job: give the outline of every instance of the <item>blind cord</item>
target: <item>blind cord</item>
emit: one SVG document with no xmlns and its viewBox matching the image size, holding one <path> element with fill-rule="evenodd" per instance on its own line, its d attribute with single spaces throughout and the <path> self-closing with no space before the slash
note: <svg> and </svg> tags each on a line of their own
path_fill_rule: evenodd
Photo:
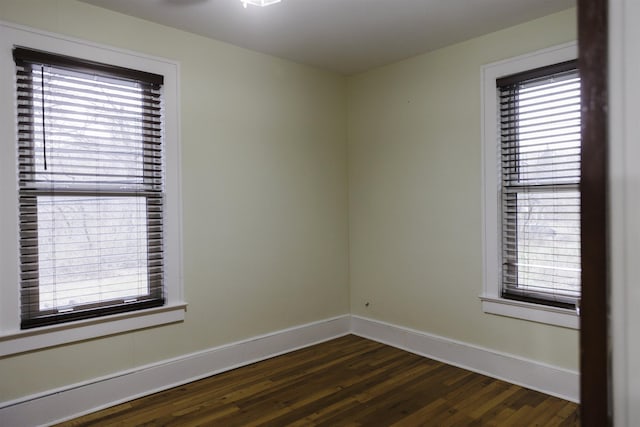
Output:
<svg viewBox="0 0 640 427">
<path fill-rule="evenodd" d="M 42 99 L 41 103 L 42 115 L 42 126 L 43 146 L 43 150 L 44 170 L 47 170 L 46 149 L 46 139 L 45 116 L 45 105 L 44 82 L 44 67 L 45 66 L 41 65 L 41 95 Z"/>
</svg>

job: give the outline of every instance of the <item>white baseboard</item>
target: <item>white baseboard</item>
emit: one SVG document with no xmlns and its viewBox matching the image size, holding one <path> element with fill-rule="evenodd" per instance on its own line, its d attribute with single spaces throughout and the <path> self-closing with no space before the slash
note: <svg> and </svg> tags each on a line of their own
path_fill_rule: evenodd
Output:
<svg viewBox="0 0 640 427">
<path fill-rule="evenodd" d="M 379 321 L 357 316 L 351 316 L 351 332 L 356 335 L 396 347 L 422 356 L 427 357 L 482 374 L 574 402 L 579 402 L 579 373 L 529 360 L 509 354 L 502 353 L 466 343 Z"/>
<path fill-rule="evenodd" d="M 579 400 L 579 374 L 575 372 L 437 336 L 387 323 L 357 316 L 344 315 L 279 331 L 130 370 L 7 402 L 0 402 L 0 419 L 3 427 L 14 427 L 47 425 L 73 418 L 137 398 L 292 351 L 351 333 L 427 357 L 575 402 Z"/>
<path fill-rule="evenodd" d="M 0 404 L 0 424 L 4 427 L 15 427 L 47 425 L 66 420 L 143 396 L 181 385 L 216 374 L 348 334 L 350 330 L 350 315 L 341 316 L 291 328 L 183 356 L 86 382 Z"/>
</svg>

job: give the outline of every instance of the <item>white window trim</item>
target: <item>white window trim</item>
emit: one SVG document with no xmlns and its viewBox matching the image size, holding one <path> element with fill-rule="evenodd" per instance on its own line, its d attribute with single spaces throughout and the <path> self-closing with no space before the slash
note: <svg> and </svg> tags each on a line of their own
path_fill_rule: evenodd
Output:
<svg viewBox="0 0 640 427">
<path fill-rule="evenodd" d="M 148 327 L 184 321 L 186 305 L 183 299 L 181 212 L 181 190 L 179 126 L 179 63 L 128 51 L 88 42 L 0 21 L 0 100 L 0 177 L 0 273 L 0 356 L 4 356 Z M 164 76 L 163 97 L 165 116 L 165 187 L 166 191 L 165 224 L 165 286 L 166 304 L 161 307 L 22 331 L 20 327 L 20 302 L 19 275 L 17 171 L 15 77 L 12 49 L 15 45 L 146 71 Z"/>
<path fill-rule="evenodd" d="M 575 310 L 566 309 L 505 299 L 501 297 L 501 249 L 499 245 L 500 228 L 499 165 L 498 160 L 497 101 L 498 97 L 495 79 L 517 73 L 566 61 L 577 59 L 577 43 L 571 42 L 483 66 L 481 71 L 482 151 L 482 157 L 483 249 L 483 293 L 481 297 L 483 312 L 575 329 L 579 329 L 579 317 Z"/>
</svg>

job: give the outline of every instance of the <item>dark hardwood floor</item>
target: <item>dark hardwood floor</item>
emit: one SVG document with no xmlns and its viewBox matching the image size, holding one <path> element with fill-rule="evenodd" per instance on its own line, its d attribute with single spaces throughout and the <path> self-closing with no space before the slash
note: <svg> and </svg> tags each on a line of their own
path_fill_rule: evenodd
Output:
<svg viewBox="0 0 640 427">
<path fill-rule="evenodd" d="M 356 336 L 350 335 L 330 341 L 123 404 L 61 424 L 61 426 L 202 426 L 527 426 L 579 426 L 577 404 L 448 365 Z"/>
</svg>

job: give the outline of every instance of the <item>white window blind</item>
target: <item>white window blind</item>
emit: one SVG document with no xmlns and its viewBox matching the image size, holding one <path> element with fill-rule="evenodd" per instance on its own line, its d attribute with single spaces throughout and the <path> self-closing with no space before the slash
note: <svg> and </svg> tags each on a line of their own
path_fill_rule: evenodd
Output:
<svg viewBox="0 0 640 427">
<path fill-rule="evenodd" d="M 23 48 L 14 48 L 17 82 L 21 300 L 21 327 L 27 328 L 163 305 L 163 205 L 164 193 L 162 129 L 162 76 Z"/>
<path fill-rule="evenodd" d="M 580 158 L 581 152 L 580 123 L 580 80 L 575 60 L 498 79 L 500 122 L 502 237 L 502 297 L 569 308 L 575 307 L 580 297 L 581 262 L 580 257 Z"/>
</svg>

